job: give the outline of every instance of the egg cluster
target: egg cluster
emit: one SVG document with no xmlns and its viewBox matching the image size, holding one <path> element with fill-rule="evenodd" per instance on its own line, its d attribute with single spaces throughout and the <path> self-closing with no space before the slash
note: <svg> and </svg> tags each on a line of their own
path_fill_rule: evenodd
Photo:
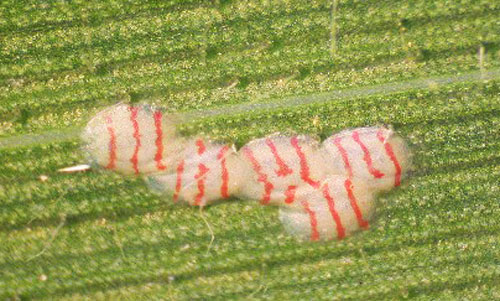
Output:
<svg viewBox="0 0 500 301">
<path fill-rule="evenodd" d="M 346 130 L 336 134 L 321 142 L 304 135 L 287 136 L 276 134 L 250 141 L 237 151 L 233 145 L 215 143 L 201 137 L 183 137 L 176 130 L 174 118 L 151 106 L 118 104 L 105 109 L 97 114 L 87 125 L 82 135 L 86 150 L 95 164 L 125 174 L 142 175 L 151 188 L 175 202 L 184 202 L 196 206 L 204 206 L 233 196 L 243 199 L 259 200 L 262 205 L 278 205 L 280 209 L 280 219 L 287 232 L 302 239 L 318 240 L 341 239 L 360 229 L 367 229 L 375 211 L 375 198 L 378 193 L 399 186 L 410 165 L 410 155 L 403 139 L 387 127 L 369 127 Z"/>
</svg>

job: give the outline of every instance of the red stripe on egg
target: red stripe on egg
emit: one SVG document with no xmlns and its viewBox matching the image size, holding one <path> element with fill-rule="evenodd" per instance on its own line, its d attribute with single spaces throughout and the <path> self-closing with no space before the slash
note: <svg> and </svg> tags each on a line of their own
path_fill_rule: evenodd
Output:
<svg viewBox="0 0 500 301">
<path fill-rule="evenodd" d="M 195 143 L 198 148 L 198 155 L 202 155 L 205 152 L 206 148 L 204 143 L 202 139 L 197 139 Z"/>
<path fill-rule="evenodd" d="M 258 182 L 261 182 L 264 186 L 264 193 L 261 199 L 261 204 L 265 205 L 269 204 L 270 200 L 270 196 L 274 186 L 271 182 L 268 181 L 268 178 L 266 174 L 262 171 L 262 167 L 261 166 L 255 157 L 253 153 L 250 148 L 246 147 L 242 149 L 243 154 L 250 160 L 253 169 L 258 176 Z"/>
<path fill-rule="evenodd" d="M 130 106 L 129 111 L 131 112 L 130 119 L 131 120 L 134 132 L 133 131 L 133 136 L 135 140 L 135 146 L 133 154 L 130 160 L 131 164 L 132 163 L 135 174 L 139 174 L 138 161 L 138 155 L 141 144 L 140 136 L 139 127 L 137 119 L 138 112 L 138 108 Z"/>
<path fill-rule="evenodd" d="M 107 169 L 114 169 L 116 165 L 116 160 L 117 156 L 116 151 L 117 151 L 116 136 L 113 126 L 112 127 L 113 122 L 111 117 L 106 115 L 105 119 L 107 126 L 107 130 L 109 134 L 109 158 L 108 163 L 106 166 Z"/>
<path fill-rule="evenodd" d="M 360 227 L 366 230 L 369 226 L 368 222 L 363 218 L 362 213 L 360 209 L 353 191 L 354 188 L 352 183 L 350 179 L 346 179 L 344 183 L 344 186 L 347 193 L 352 208 L 355 214 L 357 220 Z"/>
<path fill-rule="evenodd" d="M 163 142 L 162 116 L 162 112 L 158 111 L 154 111 L 154 119 L 156 135 L 156 139 L 155 143 L 156 147 L 156 152 L 154 160 L 156 161 L 156 165 L 158 170 L 165 170 L 166 168 L 162 161 L 163 159 L 163 153 L 164 149 Z"/>
<path fill-rule="evenodd" d="M 310 224 L 311 230 L 310 240 L 312 241 L 316 241 L 320 239 L 318 228 L 318 222 L 316 217 L 316 213 L 311 209 L 308 202 L 306 201 L 302 201 L 301 203 L 305 211 L 308 213 L 309 217 Z"/>
<path fill-rule="evenodd" d="M 364 154 L 363 159 L 365 162 L 367 166 L 368 171 L 376 178 L 381 178 L 385 175 L 384 174 L 373 166 L 373 162 L 369 150 L 366 146 L 361 140 L 358 132 L 357 131 L 353 131 L 352 136 L 353 140 L 360 146 Z"/>
<path fill-rule="evenodd" d="M 395 166 L 395 186 L 399 186 L 400 185 L 401 177 L 401 172 L 402 172 L 400 164 L 395 154 L 391 145 L 387 142 L 386 141 L 381 130 L 380 129 L 377 133 L 377 137 L 378 139 L 384 146 L 386 153 Z"/>
<path fill-rule="evenodd" d="M 316 181 L 310 178 L 310 171 L 308 163 L 304 153 L 303 153 L 301 148 L 299 144 L 298 143 L 298 138 L 295 136 L 291 138 L 290 142 L 291 144 L 294 148 L 299 158 L 301 171 L 300 169 L 300 174 L 303 181 L 315 188 L 319 188 L 321 186 L 320 185 L 319 181 Z"/>
<path fill-rule="evenodd" d="M 333 197 L 331 196 L 329 192 L 329 188 L 327 184 L 326 183 L 323 187 L 323 195 L 327 201 L 328 207 L 334 221 L 336 225 L 337 235 L 338 239 L 341 239 L 345 237 L 345 230 L 342 224 L 341 219 L 338 213 L 335 208 L 335 205 Z"/>
<path fill-rule="evenodd" d="M 202 205 L 202 202 L 205 195 L 205 185 L 204 180 L 205 176 L 209 171 L 210 169 L 203 164 L 201 162 L 198 166 L 198 174 L 195 175 L 195 179 L 197 179 L 198 193 L 195 198 L 195 203 L 193 205 L 198 206 Z"/>
<path fill-rule="evenodd" d="M 347 151 L 345 150 L 341 144 L 341 137 L 336 137 L 333 142 L 334 144 L 337 148 L 343 160 L 345 168 L 348 174 L 348 178 L 352 178 L 353 174 L 352 168 L 350 165 L 350 164 Z"/>
<path fill-rule="evenodd" d="M 286 164 L 283 160 L 279 155 L 276 147 L 273 142 L 269 137 L 265 141 L 267 146 L 269 147 L 272 153 L 279 168 L 280 169 L 276 170 L 276 175 L 281 176 L 279 177 L 284 177 L 294 172 L 293 171 L 293 170 L 286 165 Z"/>
<path fill-rule="evenodd" d="M 177 174 L 175 191 L 173 197 L 174 202 L 177 202 L 180 191 L 182 187 L 182 175 L 184 171 L 184 160 L 181 160 L 176 169 L 176 174 Z"/>
<path fill-rule="evenodd" d="M 229 146 L 227 146 L 227 145 L 222 147 L 217 155 L 217 159 L 220 160 L 221 166 L 221 185 L 220 189 L 221 193 L 221 197 L 225 199 L 229 197 L 228 188 L 229 174 L 226 165 L 225 153 L 229 150 Z"/>
<path fill-rule="evenodd" d="M 295 200 L 295 194 L 297 187 L 296 185 L 289 185 L 287 189 L 284 194 L 286 198 L 285 197 L 285 202 L 286 204 L 290 204 L 294 202 Z"/>
</svg>

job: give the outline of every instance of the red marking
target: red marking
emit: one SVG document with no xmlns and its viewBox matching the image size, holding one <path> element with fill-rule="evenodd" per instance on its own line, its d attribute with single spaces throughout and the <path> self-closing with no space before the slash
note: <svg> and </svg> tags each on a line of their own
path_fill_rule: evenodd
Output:
<svg viewBox="0 0 500 301">
<path fill-rule="evenodd" d="M 311 230 L 311 235 L 310 239 L 311 241 L 315 241 L 319 240 L 319 233 L 317 228 L 318 224 L 317 218 L 316 217 L 316 213 L 310 208 L 308 203 L 306 201 L 302 201 L 302 206 L 303 206 L 305 210 L 309 215 Z"/>
<path fill-rule="evenodd" d="M 393 163 L 395 167 L 396 172 L 395 177 L 395 186 L 399 186 L 400 185 L 401 177 L 401 167 L 399 163 L 391 145 L 385 141 L 381 130 L 380 129 L 377 133 L 377 137 L 382 144 L 383 142 L 385 149 L 386 153 L 389 157 L 390 159 Z"/>
<path fill-rule="evenodd" d="M 249 159 L 252 164 L 253 170 L 257 173 L 258 177 L 258 181 L 264 184 L 264 188 L 265 190 L 264 194 L 261 199 L 261 205 L 265 205 L 269 204 L 271 191 L 273 190 L 274 186 L 271 182 L 268 181 L 267 176 L 266 174 L 262 172 L 262 168 L 256 159 L 253 153 L 248 147 L 242 149 L 244 155 Z"/>
<path fill-rule="evenodd" d="M 275 158 L 276 162 L 276 163 L 279 167 L 279 170 L 276 170 L 276 174 L 279 176 L 283 177 L 288 175 L 289 174 L 293 173 L 293 170 L 289 168 L 279 155 L 276 147 L 272 141 L 271 139 L 267 138 L 266 143 L 271 150 L 272 153 Z"/>
<path fill-rule="evenodd" d="M 300 160 L 300 165 L 301 169 L 300 173 L 302 180 L 310 185 L 315 188 L 319 188 L 321 186 L 320 185 L 319 181 L 315 181 L 310 178 L 310 172 L 305 155 L 302 151 L 300 146 L 298 143 L 298 139 L 295 135 L 295 137 L 292 137 L 290 141 L 292 145 L 295 149 L 298 156 Z"/>
<path fill-rule="evenodd" d="M 133 168 L 135 172 L 135 174 L 139 174 L 138 163 L 138 155 L 139 149 L 141 145 L 139 129 L 139 126 L 137 120 L 138 108 L 130 106 L 129 109 L 131 113 L 130 118 L 131 121 L 133 126 L 134 131 L 133 136 L 134 137 L 136 142 L 134 151 L 133 155 L 129 161 L 133 164 Z"/>
<path fill-rule="evenodd" d="M 204 153 L 206 149 L 206 148 L 202 139 L 197 139 L 196 141 L 196 145 L 198 148 L 198 155 L 200 155 Z"/>
<path fill-rule="evenodd" d="M 353 177 L 353 172 L 349 162 L 347 151 L 342 147 L 341 143 L 340 143 L 342 138 L 341 137 L 337 137 L 334 139 L 334 143 L 341 155 L 344 162 L 345 169 L 346 169 L 348 173 L 348 177 L 351 178 Z"/>
<path fill-rule="evenodd" d="M 107 124 L 107 128 L 109 135 L 110 139 L 109 142 L 109 161 L 106 167 L 108 169 L 114 169 L 115 167 L 116 159 L 117 157 L 116 150 L 117 152 L 116 137 L 112 124 L 112 120 L 110 116 L 106 116 L 105 119 Z"/>
<path fill-rule="evenodd" d="M 205 192 L 204 177 L 207 172 L 208 174 L 209 169 L 203 164 L 201 163 L 198 165 L 199 173 L 195 175 L 195 179 L 197 179 L 198 193 L 196 196 L 195 201 L 195 206 L 200 206 L 204 196 Z"/>
<path fill-rule="evenodd" d="M 344 183 L 345 188 L 347 192 L 349 200 L 357 219 L 359 226 L 364 229 L 367 229 L 369 226 L 368 222 L 363 219 L 362 213 L 358 205 L 353 191 L 353 187 L 352 183 L 350 179 L 346 179 Z"/>
<path fill-rule="evenodd" d="M 335 209 L 335 206 L 334 201 L 332 197 L 329 192 L 329 189 L 327 184 L 326 183 L 323 187 L 323 195 L 327 201 L 329 209 L 330 212 L 333 218 L 336 225 L 338 239 L 341 239 L 345 237 L 345 231 L 341 221 L 340 217 Z"/>
<path fill-rule="evenodd" d="M 222 198 L 227 198 L 229 197 L 228 188 L 228 180 L 229 176 L 228 171 L 226 165 L 225 153 L 228 151 L 229 147 L 226 145 L 226 146 L 222 147 L 219 152 L 217 156 L 217 159 L 221 161 L 221 170 L 222 168 L 221 175 L 222 182 L 221 187 L 221 194 Z"/>
<path fill-rule="evenodd" d="M 295 194 L 297 186 L 293 185 L 290 185 L 285 192 L 285 196 L 286 196 L 285 202 L 286 204 L 290 204 L 294 202 L 295 198 Z"/>
<path fill-rule="evenodd" d="M 375 168 L 374 168 L 371 156 L 369 151 L 365 144 L 360 140 L 359 134 L 357 131 L 353 131 L 352 136 L 352 137 L 356 143 L 360 146 L 363 151 L 364 155 L 363 160 L 366 162 L 368 170 L 375 178 L 381 178 L 385 175 L 382 172 Z"/>
<path fill-rule="evenodd" d="M 156 133 L 157 137 L 155 142 L 157 150 L 155 157 L 156 165 L 158 170 L 162 170 L 166 169 L 166 167 L 163 163 L 162 161 L 163 157 L 163 149 L 164 151 L 163 142 L 162 118 L 162 114 L 160 111 L 156 111 L 155 113 L 154 111 L 154 118 Z"/>
<path fill-rule="evenodd" d="M 174 202 L 177 202 L 179 193 L 181 189 L 182 181 L 182 174 L 184 170 L 184 160 L 182 160 L 178 165 L 176 170 L 177 174 L 176 184 L 175 191 L 173 197 Z"/>
</svg>

